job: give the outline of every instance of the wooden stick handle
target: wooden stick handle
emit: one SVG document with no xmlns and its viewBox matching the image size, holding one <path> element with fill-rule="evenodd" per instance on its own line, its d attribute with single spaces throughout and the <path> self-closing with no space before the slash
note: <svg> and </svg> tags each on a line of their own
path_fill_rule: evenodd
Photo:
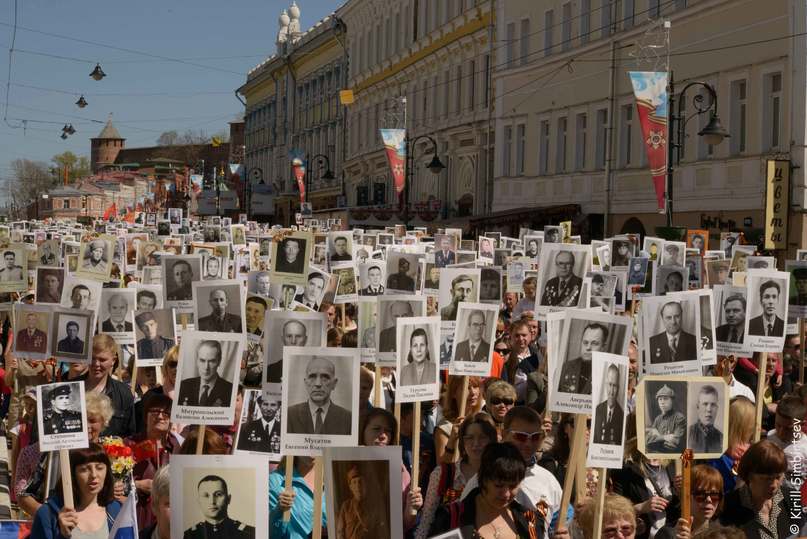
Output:
<svg viewBox="0 0 807 539">
<path fill-rule="evenodd" d="M 764 395 L 766 383 L 765 379 L 767 370 L 767 351 L 759 354 L 760 357 L 758 365 L 758 381 L 756 391 L 756 416 L 754 438 L 754 442 L 758 442 L 761 437 L 762 421 L 762 417 L 764 402 Z"/>
<path fill-rule="evenodd" d="M 381 401 L 382 397 L 382 375 L 381 366 L 377 363 L 375 364 L 374 397 L 374 407 L 382 407 Z"/>
<path fill-rule="evenodd" d="M 323 486 L 323 457 L 314 457 L 314 498 L 312 539 L 321 539 L 322 535 L 322 508 Z"/>
<path fill-rule="evenodd" d="M 293 491 L 292 483 L 293 481 L 293 475 L 294 457 L 291 455 L 285 455 L 285 481 L 284 483 L 286 491 Z M 291 513 L 291 509 L 290 509 L 283 512 L 283 522 L 290 522 Z"/>
<path fill-rule="evenodd" d="M 574 483 L 575 476 L 574 469 L 575 463 L 580 457 L 581 448 L 585 445 L 586 415 L 576 413 L 574 427 L 573 438 L 563 486 L 563 492 L 556 529 L 566 528 L 568 506 L 571 499 L 571 493 Z"/>
<path fill-rule="evenodd" d="M 463 376 L 462 386 L 462 390 L 459 409 L 458 409 L 461 416 L 465 417 L 469 390 L 469 384 L 467 376 Z M 460 459 L 460 455 L 458 447 L 458 440 L 454 445 L 454 462 L 458 462 Z"/>
<path fill-rule="evenodd" d="M 69 450 L 65 449 L 59 450 L 60 465 L 60 469 L 62 480 L 62 491 L 64 503 L 64 507 L 75 509 L 72 486 L 72 476 L 69 455 Z"/>
<path fill-rule="evenodd" d="M 205 435 L 205 429 L 206 431 L 205 425 L 199 425 L 198 428 L 196 446 L 196 454 L 201 455 L 203 454 Z"/>
<path fill-rule="evenodd" d="M 53 454 L 54 454 L 51 450 L 48 454 L 46 464 L 45 487 L 45 495 L 46 499 L 50 494 L 51 486 L 51 479 L 53 471 Z"/>
<path fill-rule="evenodd" d="M 602 536 L 602 521 L 605 498 L 607 487 L 607 468 L 599 468 L 599 478 L 596 499 L 596 509 L 594 521 L 594 530 L 592 536 L 594 538 L 598 538 Z M 578 491 L 581 489 L 578 485 Z"/>
<path fill-rule="evenodd" d="M 421 402 L 418 401 L 413 403 L 412 447 L 412 470 L 410 488 L 411 489 L 420 485 L 419 476 L 420 445 L 421 423 Z"/>
<path fill-rule="evenodd" d="M 393 407 L 393 411 L 397 426 L 400 425 L 401 417 L 401 403 L 396 401 Z M 394 445 L 400 445 L 400 428 L 397 430 L 394 442 Z"/>
<path fill-rule="evenodd" d="M 686 458 L 682 458 L 684 463 L 682 476 L 681 503 L 681 518 L 682 518 L 689 522 L 691 515 L 691 461 L 688 463 Z"/>
</svg>

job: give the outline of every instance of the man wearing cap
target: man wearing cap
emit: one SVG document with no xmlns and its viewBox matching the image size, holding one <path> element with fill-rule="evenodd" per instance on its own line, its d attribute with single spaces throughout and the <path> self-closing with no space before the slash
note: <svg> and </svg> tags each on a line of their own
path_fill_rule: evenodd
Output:
<svg viewBox="0 0 807 539">
<path fill-rule="evenodd" d="M 140 331 L 144 334 L 144 338 L 137 340 L 137 351 L 139 359 L 152 359 L 163 358 L 166 352 L 175 345 L 174 340 L 158 335 L 158 322 L 152 312 L 144 312 L 137 315 L 136 322 Z"/>
<path fill-rule="evenodd" d="M 672 265 L 679 266 L 683 264 L 683 260 L 679 260 L 680 251 L 679 246 L 671 243 L 665 246 L 665 254 L 662 265 Z"/>
<path fill-rule="evenodd" d="M 129 305 L 127 299 L 121 294 L 111 294 L 107 302 L 109 314 L 109 318 L 102 323 L 101 331 L 107 333 L 120 333 L 133 331 L 133 324 L 125 319 L 129 312 Z"/>
<path fill-rule="evenodd" d="M 672 301 L 662 305 L 659 313 L 665 328 L 664 332 L 651 336 L 649 343 L 650 347 L 650 363 L 657 364 L 684 361 L 693 361 L 697 359 L 697 341 L 695 336 L 682 330 L 682 307 L 680 303 Z"/>
<path fill-rule="evenodd" d="M 44 354 L 46 353 L 47 339 L 46 333 L 37 328 L 38 318 L 36 312 L 30 312 L 26 314 L 26 327 L 17 332 L 16 339 L 18 351 Z"/>
<path fill-rule="evenodd" d="M 21 266 L 16 265 L 16 252 L 8 250 L 3 253 L 3 257 L 5 261 L 6 267 L 0 269 L 0 282 L 17 281 L 23 280 L 23 270 Z"/>
<path fill-rule="evenodd" d="M 242 426 L 239 435 L 237 449 L 245 451 L 280 453 L 280 418 L 279 413 L 280 401 L 266 399 L 263 395 L 259 395 L 256 400 L 262 417 L 247 422 Z"/>
<path fill-rule="evenodd" d="M 683 450 L 685 445 L 686 419 L 684 415 L 674 409 L 675 392 L 666 384 L 656 392 L 656 399 L 660 413 L 653 421 L 651 427 L 647 429 L 645 435 L 647 453 L 665 453 L 680 454 Z"/>
<path fill-rule="evenodd" d="M 228 299 L 226 291 L 222 289 L 214 289 L 209 296 L 209 303 L 212 310 L 211 314 L 200 318 L 198 322 L 198 329 L 201 331 L 226 332 L 233 332 L 238 333 L 242 332 L 242 322 L 240 316 L 235 315 L 225 311 L 228 304 Z"/>
<path fill-rule="evenodd" d="M 389 522 L 384 518 L 384 514 L 377 510 L 377 501 L 367 497 L 365 482 L 358 467 L 354 463 L 347 472 L 347 485 L 350 496 L 341 505 L 337 513 L 336 534 L 338 538 L 351 539 L 365 539 L 385 537 L 390 537 Z"/>
<path fill-rule="evenodd" d="M 719 409 L 719 396 L 715 387 L 711 385 L 705 385 L 699 389 L 697 401 L 697 422 L 690 426 L 688 432 L 688 446 L 696 453 L 714 453 L 718 454 L 723 452 L 722 442 L 723 438 L 721 431 L 715 427 L 715 422 Z"/>
<path fill-rule="evenodd" d="M 97 273 L 105 273 L 108 271 L 108 267 L 105 254 L 106 248 L 104 240 L 98 239 L 94 239 L 88 246 L 88 254 L 86 255 L 82 265 L 82 269 Z"/>
<path fill-rule="evenodd" d="M 71 388 L 70 383 L 58 386 L 51 391 L 49 397 L 50 407 L 43 412 L 43 420 L 44 434 L 49 435 L 67 433 L 79 432 L 83 430 L 81 413 L 71 409 Z"/>
<path fill-rule="evenodd" d="M 227 483 L 222 477 L 215 475 L 206 475 L 199 482 L 197 486 L 197 501 L 204 520 L 184 531 L 183 539 L 255 539 L 255 528 L 233 519 L 228 516 L 228 507 L 232 501 L 232 496 L 229 492 Z"/>
<path fill-rule="evenodd" d="M 84 342 L 78 337 L 79 325 L 76 321 L 72 321 L 67 322 L 66 327 L 67 336 L 57 343 L 57 351 L 75 354 L 84 354 Z"/>
</svg>

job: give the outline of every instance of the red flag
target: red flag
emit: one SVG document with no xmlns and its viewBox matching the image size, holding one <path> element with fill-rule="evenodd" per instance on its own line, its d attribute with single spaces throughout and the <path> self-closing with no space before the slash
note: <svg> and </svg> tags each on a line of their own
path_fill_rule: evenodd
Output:
<svg viewBox="0 0 807 539">
<path fill-rule="evenodd" d="M 106 220 L 110 220 L 115 216 L 117 215 L 117 211 L 116 204 L 114 203 L 106 209 L 103 215 L 103 219 Z"/>
<path fill-rule="evenodd" d="M 657 207 L 661 212 L 665 207 L 665 192 L 668 163 L 668 124 L 667 117 L 668 97 L 667 92 L 668 76 L 667 72 L 629 72 L 636 100 L 638 114 L 657 200 Z"/>
<path fill-rule="evenodd" d="M 301 203 L 305 202 L 306 191 L 305 184 L 305 179 L 306 169 L 305 165 L 301 164 L 295 164 L 292 166 L 297 183 L 300 195 L 300 199 Z"/>
</svg>

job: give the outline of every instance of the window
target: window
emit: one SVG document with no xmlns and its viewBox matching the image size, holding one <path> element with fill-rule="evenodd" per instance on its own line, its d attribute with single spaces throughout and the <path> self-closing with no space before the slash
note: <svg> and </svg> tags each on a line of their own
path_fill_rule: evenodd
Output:
<svg viewBox="0 0 807 539">
<path fill-rule="evenodd" d="M 635 0 L 623 0 L 624 2 L 623 24 L 624 24 L 623 28 L 628 29 L 634 26 L 635 8 Z"/>
<path fill-rule="evenodd" d="M 489 99 L 490 65 L 490 55 L 486 54 L 484 57 L 484 71 L 483 75 L 484 77 L 483 86 L 484 90 L 483 93 L 484 97 L 483 108 L 487 108 Z"/>
<path fill-rule="evenodd" d="M 581 171 L 585 169 L 586 154 L 587 148 L 587 113 L 581 113 L 576 115 L 575 150 L 575 170 Z"/>
<path fill-rule="evenodd" d="M 556 155 L 556 164 L 555 168 L 556 173 L 566 172 L 566 162 L 567 152 L 566 148 L 567 126 L 567 117 L 562 117 L 558 119 L 557 128 Z"/>
<path fill-rule="evenodd" d="M 553 10 L 549 10 L 545 12 L 544 27 L 544 56 L 552 55 L 553 31 L 553 23 L 554 15 Z"/>
<path fill-rule="evenodd" d="M 386 201 L 386 184 L 378 182 L 373 184 L 373 205 L 384 205 Z"/>
<path fill-rule="evenodd" d="M 523 175 L 525 171 L 525 132 L 526 128 L 525 124 L 519 124 L 517 127 L 516 152 L 516 175 Z"/>
<path fill-rule="evenodd" d="M 506 57 L 507 67 L 513 67 L 515 62 L 515 23 L 508 23 L 506 30 L 506 42 L 507 40 Z"/>
<path fill-rule="evenodd" d="M 530 45 L 530 19 L 521 19 L 520 50 L 520 64 L 523 65 L 527 64 L 529 59 Z"/>
<path fill-rule="evenodd" d="M 591 23 L 591 0 L 581 0 L 580 19 L 580 38 L 581 44 L 587 43 L 590 39 Z"/>
<path fill-rule="evenodd" d="M 606 139 L 607 133 L 608 109 L 599 109 L 597 113 L 596 138 L 595 142 L 596 146 L 595 161 L 595 167 L 602 170 L 605 166 L 606 158 Z"/>
<path fill-rule="evenodd" d="M 565 3 L 562 7 L 562 26 L 561 47 L 564 52 L 571 48 L 572 30 L 572 7 L 571 3 Z"/>
<path fill-rule="evenodd" d="M 745 80 L 738 80 L 731 83 L 731 92 L 730 97 L 731 101 L 730 120 L 730 150 L 732 155 L 740 154 L 746 151 L 746 145 L 747 91 L 747 84 Z"/>
<path fill-rule="evenodd" d="M 548 120 L 540 121 L 539 142 L 539 174 L 544 175 L 548 174 L 549 164 L 550 134 L 550 123 Z"/>
<path fill-rule="evenodd" d="M 511 164 L 512 142 L 512 126 L 505 126 L 503 135 L 504 137 L 502 157 L 502 175 L 506 177 L 511 176 Z"/>
<path fill-rule="evenodd" d="M 649 18 L 658 18 L 661 13 L 660 5 L 661 7 L 661 0 L 648 0 L 648 8 L 649 12 L 648 14 Z"/>
<path fill-rule="evenodd" d="M 782 77 L 781 73 L 772 73 L 764 76 L 764 109 L 763 114 L 764 122 L 763 126 L 765 130 L 764 135 L 764 150 L 774 150 L 779 149 L 781 144 L 782 98 Z"/>
<path fill-rule="evenodd" d="M 621 113 L 620 145 L 619 162 L 619 167 L 625 167 L 631 164 L 632 158 L 632 142 L 633 110 L 633 104 L 622 106 Z"/>
<path fill-rule="evenodd" d="M 450 71 L 446 69 L 444 76 L 444 83 L 442 87 L 444 91 L 443 100 L 443 112 L 446 117 L 450 114 Z"/>
<path fill-rule="evenodd" d="M 369 205 L 369 185 L 358 185 L 357 187 L 357 191 L 356 206 L 365 206 Z"/>
<path fill-rule="evenodd" d="M 611 33 L 611 0 L 601 0 L 601 7 L 600 11 L 601 23 L 601 37 L 608 37 Z"/>
<path fill-rule="evenodd" d="M 475 105 L 476 73 L 476 65 L 474 60 L 469 60 L 469 70 L 467 82 L 468 84 L 468 89 L 467 93 L 468 108 L 471 112 L 475 109 Z"/>
<path fill-rule="evenodd" d="M 456 114 L 461 114 L 463 111 L 462 87 L 463 79 L 462 75 L 463 71 L 461 65 L 458 65 L 456 69 L 456 78 L 455 82 L 456 86 L 456 95 L 455 110 Z"/>
</svg>

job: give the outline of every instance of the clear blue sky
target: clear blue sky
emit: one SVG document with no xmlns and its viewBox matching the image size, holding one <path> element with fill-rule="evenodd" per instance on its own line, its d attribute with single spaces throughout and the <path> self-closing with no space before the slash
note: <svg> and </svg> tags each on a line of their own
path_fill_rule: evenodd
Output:
<svg viewBox="0 0 807 539">
<path fill-rule="evenodd" d="M 67 150 L 90 157 L 90 138 L 98 134 L 104 123 L 109 112 L 128 147 L 153 145 L 161 132 L 169 130 L 203 129 L 211 134 L 227 127 L 227 123 L 244 110 L 232 92 L 246 80 L 246 72 L 274 52 L 279 12 L 290 5 L 292 0 L 138 0 L 134 2 L 83 0 L 76 2 L 45 0 L 18 0 L 17 30 L 13 56 L 8 115 L 13 126 L 22 122 L 10 118 L 47 121 L 56 123 L 28 123 L 29 130 L 13 129 L 0 120 L 0 181 L 10 175 L 9 163 L 16 158 L 49 161 L 52 156 Z M 9 47 L 11 42 L 14 0 L 0 0 L 0 108 L 5 105 Z M 342 4 L 340 0 L 298 0 L 304 30 Z M 211 69 L 156 59 L 107 47 L 35 33 L 24 28 L 200 64 Z M 98 83 L 88 76 L 98 61 L 108 76 Z M 72 123 L 77 132 L 65 141 L 58 138 L 64 123 Z M 90 105 L 81 110 L 74 104 L 82 92 Z M 18 86 L 24 85 L 68 92 L 62 93 Z M 47 55 L 75 58 L 82 61 L 54 58 Z M 170 94 L 157 96 L 133 95 L 148 94 Z"/>
</svg>

